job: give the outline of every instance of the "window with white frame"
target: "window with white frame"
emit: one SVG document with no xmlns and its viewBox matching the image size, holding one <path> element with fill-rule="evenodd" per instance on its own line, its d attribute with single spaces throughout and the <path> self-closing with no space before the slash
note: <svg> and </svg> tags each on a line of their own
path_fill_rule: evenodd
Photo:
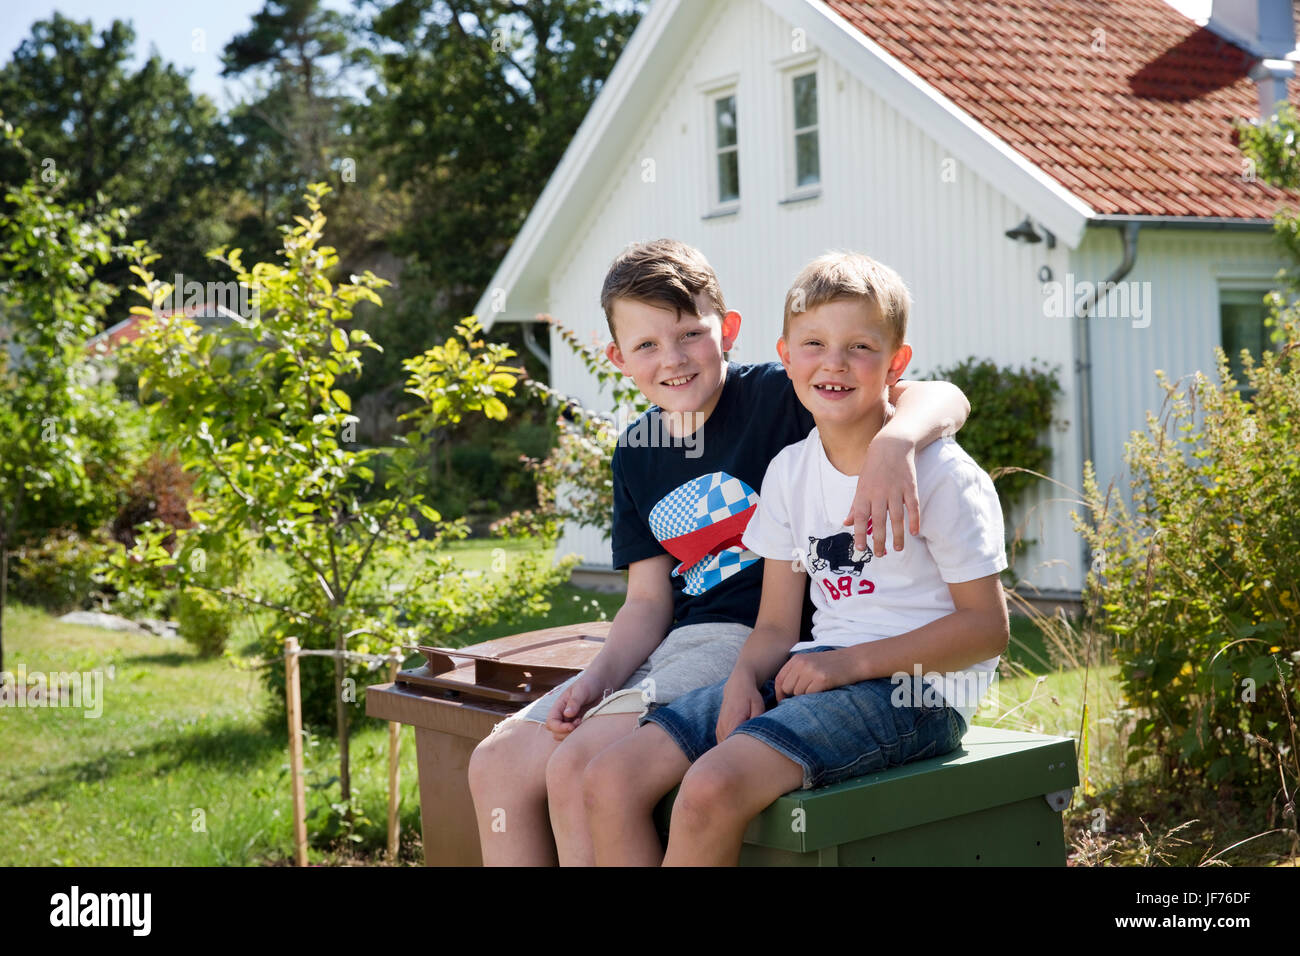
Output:
<svg viewBox="0 0 1300 956">
<path fill-rule="evenodd" d="M 738 202 L 740 197 L 738 132 L 737 123 L 737 100 L 735 91 L 731 90 L 721 94 L 715 94 L 712 99 L 713 140 L 715 159 L 715 186 L 714 201 L 718 206 Z"/>
<path fill-rule="evenodd" d="M 820 182 L 820 158 L 817 90 L 817 74 L 814 70 L 794 74 L 791 79 L 791 92 L 793 135 L 793 190 L 798 191 L 818 186 Z"/>
<path fill-rule="evenodd" d="M 1264 323 L 1270 311 L 1264 300 L 1270 289 L 1262 286 L 1250 289 L 1230 288 L 1220 290 L 1220 316 L 1221 344 L 1228 358 L 1230 372 L 1238 384 L 1238 390 L 1248 396 L 1254 391 L 1246 384 L 1241 354 L 1244 349 L 1258 362 L 1265 350 L 1275 349 L 1270 332 Z"/>
</svg>

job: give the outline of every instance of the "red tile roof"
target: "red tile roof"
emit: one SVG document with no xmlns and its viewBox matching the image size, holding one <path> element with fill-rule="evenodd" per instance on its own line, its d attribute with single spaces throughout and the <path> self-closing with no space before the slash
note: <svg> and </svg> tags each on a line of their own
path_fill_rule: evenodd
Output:
<svg viewBox="0 0 1300 956">
<path fill-rule="evenodd" d="M 1188 19 L 1162 0 L 825 0 L 830 7 L 954 103 L 1101 214 L 1269 218 L 1284 201 L 1300 202 L 1300 197 L 1243 177 L 1243 155 L 1232 142 L 1232 119 L 1259 115 L 1257 87 L 1247 74 L 1253 61 L 1248 53 Z M 1300 82 L 1290 83 L 1291 102 L 1300 106 Z"/>
</svg>

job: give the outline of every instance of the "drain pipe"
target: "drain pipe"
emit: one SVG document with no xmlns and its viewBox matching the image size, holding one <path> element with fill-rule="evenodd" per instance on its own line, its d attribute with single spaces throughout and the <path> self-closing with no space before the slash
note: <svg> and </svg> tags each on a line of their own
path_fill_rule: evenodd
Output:
<svg viewBox="0 0 1300 956">
<path fill-rule="evenodd" d="M 526 320 L 521 322 L 523 342 L 528 351 L 540 361 L 549 374 L 550 370 L 550 357 L 538 344 L 534 336 L 534 328 L 535 322 Z"/>
<path fill-rule="evenodd" d="M 1081 457 L 1081 463 L 1095 460 L 1095 443 L 1091 402 L 1092 381 L 1091 340 L 1088 318 L 1102 292 L 1126 277 L 1135 265 L 1138 239 L 1141 223 L 1136 221 L 1128 221 L 1119 226 L 1123 250 L 1122 261 L 1103 283 L 1096 285 L 1091 293 L 1075 313 L 1076 372 L 1078 379 Z M 1088 568 L 1091 557 L 1084 542 L 1083 566 Z"/>
</svg>

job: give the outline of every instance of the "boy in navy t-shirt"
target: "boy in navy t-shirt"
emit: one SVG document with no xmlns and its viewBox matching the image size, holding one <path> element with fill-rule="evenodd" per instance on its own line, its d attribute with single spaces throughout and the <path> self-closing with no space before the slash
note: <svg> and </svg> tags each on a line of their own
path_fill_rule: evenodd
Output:
<svg viewBox="0 0 1300 956">
<path fill-rule="evenodd" d="M 622 434 L 614 455 L 613 564 L 628 571 L 627 595 L 601 652 L 586 670 L 503 723 L 475 750 L 468 769 L 485 864 L 552 865 L 589 865 L 595 861 L 583 803 L 583 775 L 592 758 L 634 730 L 646 711 L 727 676 L 756 620 L 763 562 L 740 541 L 768 464 L 783 447 L 806 437 L 813 424 L 780 364 L 736 365 L 724 359 L 739 333 L 740 314 L 726 308 L 714 271 L 698 251 L 672 239 L 631 246 L 615 260 L 606 277 L 601 298 L 613 339 L 605 352 L 655 406 Z M 901 547 L 905 510 L 914 532 L 918 522 L 913 461 L 916 450 L 959 428 L 970 408 L 960 390 L 945 383 L 900 384 L 890 393 L 899 411 L 863 465 L 852 514 L 846 515 L 859 549 L 865 549 L 873 516 L 875 553 L 885 553 L 885 515 L 892 513 L 896 548 Z"/>
</svg>

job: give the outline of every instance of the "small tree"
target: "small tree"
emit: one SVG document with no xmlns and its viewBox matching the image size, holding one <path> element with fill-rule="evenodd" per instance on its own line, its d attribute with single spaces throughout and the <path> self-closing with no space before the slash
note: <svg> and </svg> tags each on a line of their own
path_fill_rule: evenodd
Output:
<svg viewBox="0 0 1300 956">
<path fill-rule="evenodd" d="M 34 175 L 7 195 L 0 219 L 0 434 L 4 437 L 0 453 L 0 671 L 3 667 L 3 614 L 7 593 L 9 559 L 18 533 L 34 510 L 43 508 L 50 499 L 90 500 L 101 493 L 96 474 L 98 443 L 106 433 L 102 425 L 118 406 L 110 388 L 98 384 L 86 348 L 116 290 L 96 277 L 96 271 L 112 261 L 115 238 L 124 234 L 125 210 L 98 212 L 58 201 L 65 182 L 58 174 L 50 183 Z M 32 160 L 22 146 L 20 132 L 0 118 L 4 141 Z"/>
<path fill-rule="evenodd" d="M 513 353 L 478 339 L 473 322 L 460 326 L 461 336 L 408 363 L 410 391 L 425 403 L 408 416 L 415 426 L 402 448 L 355 448 L 350 398 L 339 386 L 361 372 L 363 350 L 380 348 L 364 330 L 345 328 L 358 301 L 380 302 L 375 290 L 386 283 L 369 272 L 338 283 L 328 277 L 337 260 L 334 248 L 321 244 L 325 222 L 319 204 L 329 187 L 315 183 L 306 192 L 308 215 L 283 229 L 283 262 L 243 266 L 238 249 L 214 254 L 252 294 L 257 306 L 228 325 L 204 331 L 178 314 L 153 320 L 135 350 L 142 399 L 153 402 L 154 419 L 197 480 L 192 529 L 154 529 L 138 536 L 136 547 L 117 564 L 128 577 L 150 571 L 160 585 L 177 586 L 211 604 L 232 599 L 273 614 L 262 643 L 272 689 L 283 693 L 283 640 L 293 634 L 305 648 L 331 648 L 336 651 L 383 651 L 435 635 L 447 638 L 471 623 L 546 606 L 539 597 L 568 572 L 539 560 L 523 561 L 500 583 L 469 577 L 431 549 L 412 552 L 423 519 L 435 545 L 446 536 L 464 535 L 464 526 L 446 523 L 422 494 L 421 452 L 438 428 L 474 411 L 496 418 L 504 409 L 496 395 L 512 390 L 516 372 L 504 364 Z M 315 682 L 304 667 L 304 714 L 319 717 L 331 695 L 340 749 L 342 801 L 351 804 L 347 704 L 359 699 L 352 684 L 364 671 L 335 657 L 332 686 Z M 269 552 L 287 564 L 287 586 L 245 575 L 232 585 L 213 577 L 216 561 L 243 566 Z M 172 291 L 147 269 L 154 256 L 138 243 L 134 270 L 144 284 L 138 288 L 156 308 Z M 174 549 L 163 548 L 162 535 L 176 534 Z M 385 458 L 380 479 L 373 466 Z"/>
</svg>

